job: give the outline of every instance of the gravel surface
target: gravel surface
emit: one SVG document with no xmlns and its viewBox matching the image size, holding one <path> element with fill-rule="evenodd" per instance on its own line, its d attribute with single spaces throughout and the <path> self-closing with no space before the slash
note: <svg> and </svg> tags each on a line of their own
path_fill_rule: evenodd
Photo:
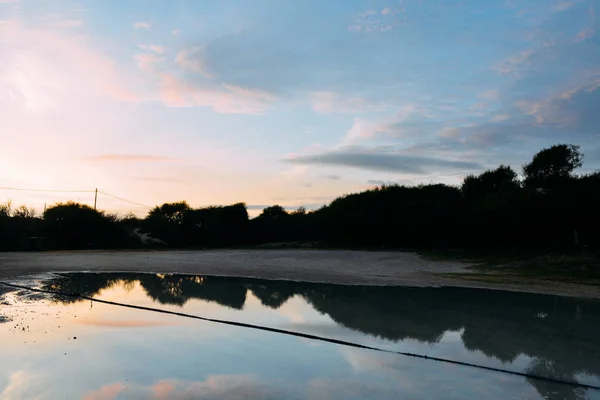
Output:
<svg viewBox="0 0 600 400">
<path fill-rule="evenodd" d="M 248 277 L 347 284 L 482 287 L 574 296 L 600 298 L 600 290 L 593 286 L 553 283 L 520 284 L 486 283 L 457 278 L 442 277 L 437 274 L 466 272 L 467 264 L 451 261 L 430 261 L 410 252 L 382 252 L 331 250 L 283 250 L 222 250 L 200 251 L 81 251 L 30 253 L 0 253 L 0 279 L 14 278 L 25 275 L 53 272 L 82 271 L 105 272 L 111 271 L 128 272 L 177 273 L 223 276 Z"/>
</svg>

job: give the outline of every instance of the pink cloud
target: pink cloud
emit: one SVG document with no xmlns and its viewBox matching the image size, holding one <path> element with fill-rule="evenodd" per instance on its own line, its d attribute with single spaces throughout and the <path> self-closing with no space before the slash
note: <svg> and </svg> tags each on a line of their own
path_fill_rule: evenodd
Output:
<svg viewBox="0 0 600 400">
<path fill-rule="evenodd" d="M 93 97 L 108 96 L 118 100 L 130 100 L 137 97 L 128 87 L 135 79 L 123 76 L 119 73 L 115 62 L 109 57 L 93 49 L 88 38 L 80 34 L 53 29 L 45 24 L 46 28 L 28 28 L 17 22 L 10 22 L 5 24 L 0 24 L 0 35 L 5 41 L 0 51 L 0 57 L 3 61 L 0 67 L 0 78 L 12 93 L 19 99 L 22 107 L 37 112 L 42 112 L 64 108 L 72 108 L 74 104 L 83 103 Z M 50 25 L 57 23 L 75 26 L 75 21 L 57 21 L 51 20 Z"/>
<path fill-rule="evenodd" d="M 253 375 L 213 375 L 207 377 L 205 381 L 189 382 L 178 380 L 161 380 L 155 383 L 151 389 L 153 396 L 156 400 L 176 400 L 194 398 L 203 398 L 237 400 L 248 399 L 273 400 L 279 398 L 273 389 L 263 384 Z"/>
<path fill-rule="evenodd" d="M 405 133 L 402 128 L 401 123 L 417 111 L 416 106 L 409 104 L 402 107 L 392 115 L 373 121 L 358 118 L 354 120 L 354 124 L 346 134 L 340 144 L 341 147 L 350 146 L 367 139 L 382 136 L 392 136 L 396 137 L 403 136 Z"/>
<path fill-rule="evenodd" d="M 44 29 L 26 27 L 17 22 L 0 23 L 0 35 L 5 43 L 0 49 L 0 80 L 3 92 L 1 98 L 7 96 L 11 107 L 36 113 L 55 112 L 59 110 L 72 112 L 79 103 L 89 108 L 90 100 L 100 100 L 104 97 L 114 100 L 128 102 L 158 101 L 170 107 L 208 107 L 221 113 L 263 114 L 276 99 L 271 93 L 217 81 L 204 69 L 201 57 L 196 57 L 199 49 L 193 48 L 178 54 L 175 60 L 175 70 L 168 72 L 157 72 L 157 65 L 166 61 L 161 55 L 167 51 L 164 47 L 154 44 L 146 44 L 139 46 L 149 53 L 133 54 L 136 66 L 146 74 L 136 74 L 125 65 L 119 65 L 110 57 L 94 49 L 90 38 L 82 34 L 49 28 L 46 24 Z M 184 79 L 179 77 L 179 72 L 193 72 L 209 80 Z M 67 25 L 78 25 L 70 21 Z"/>
<path fill-rule="evenodd" d="M 139 48 L 145 50 L 151 51 L 156 53 L 159 54 L 163 54 L 166 52 L 166 48 L 163 46 L 158 45 L 154 44 L 146 44 L 148 45 L 143 44 L 142 45 L 138 45 Z"/>
<path fill-rule="evenodd" d="M 173 161 L 177 159 L 168 157 L 152 155 L 134 154 L 106 154 L 102 155 L 87 157 L 86 159 L 91 161 L 100 162 L 158 162 Z"/>
<path fill-rule="evenodd" d="M 162 74 L 161 79 L 162 101 L 167 105 L 173 107 L 209 107 L 218 112 L 226 114 L 232 113 L 247 114 L 264 114 L 269 106 L 276 98 L 269 93 L 262 91 L 242 88 L 238 86 L 225 84 L 206 86 L 182 81 L 173 75 L 169 74 Z"/>
<path fill-rule="evenodd" d="M 157 54 L 151 53 L 149 54 L 135 54 L 133 58 L 136 62 L 137 67 L 141 70 L 148 71 L 152 71 L 155 65 L 164 61 L 164 58 L 160 57 Z"/>
<path fill-rule="evenodd" d="M 525 50 L 518 53 L 512 55 L 506 58 L 492 68 L 495 71 L 505 75 L 521 75 L 521 69 L 529 65 L 529 58 L 534 54 L 534 50 Z"/>
<path fill-rule="evenodd" d="M 520 108 L 525 114 L 530 116 L 535 119 L 538 124 L 551 124 L 564 127 L 573 125 L 579 122 L 580 117 L 578 113 L 565 107 L 572 100 L 575 95 L 587 92 L 592 92 L 600 88 L 600 70 L 582 74 L 579 78 L 579 82 L 574 84 L 551 95 L 536 101 L 531 101 L 527 102 L 523 101 L 517 102 L 516 106 Z"/>
<path fill-rule="evenodd" d="M 117 383 L 113 384 L 104 386 L 98 390 L 90 392 L 83 397 L 83 400 L 112 400 L 117 398 L 117 396 L 127 387 L 122 383 Z"/>
</svg>

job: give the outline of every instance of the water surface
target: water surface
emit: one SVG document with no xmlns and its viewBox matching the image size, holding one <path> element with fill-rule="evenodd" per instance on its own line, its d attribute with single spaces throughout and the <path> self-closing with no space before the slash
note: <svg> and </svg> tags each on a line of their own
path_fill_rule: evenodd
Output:
<svg viewBox="0 0 600 400">
<path fill-rule="evenodd" d="M 0 399 L 249 399 L 549 399 L 600 399 L 599 391 L 467 367 L 356 348 L 290 336 L 59 296 L 0 288 Z M 40 280 L 19 282 L 59 292 L 78 293 L 94 298 L 288 330 L 382 348 L 445 358 L 600 386 L 600 302 L 555 296 L 474 289 L 349 286 L 235 278 L 223 278 L 181 275 L 76 273 L 47 276 Z"/>
</svg>

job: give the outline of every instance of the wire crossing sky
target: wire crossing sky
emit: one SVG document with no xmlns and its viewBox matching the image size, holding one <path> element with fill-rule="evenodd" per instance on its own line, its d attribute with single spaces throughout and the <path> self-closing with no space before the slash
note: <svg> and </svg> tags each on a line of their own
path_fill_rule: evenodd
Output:
<svg viewBox="0 0 600 400">
<path fill-rule="evenodd" d="M 398 1 L 348 0 L 281 2 L 264 0 L 150 1 L 117 0 L 93 1 L 2 0 L 0 8 L 0 187 L 83 188 L 93 186 L 148 205 L 185 200 L 193 206 L 245 202 L 250 206 L 279 204 L 288 207 L 317 208 L 338 196 L 382 184 L 460 183 L 465 175 L 508 163 L 518 171 L 538 150 L 556 143 L 578 143 L 585 155 L 583 172 L 600 168 L 600 91 L 599 0 Z M 23 193 L 16 203 L 43 203 L 55 197 Z M 117 210 L 129 211 L 124 202 Z"/>
</svg>

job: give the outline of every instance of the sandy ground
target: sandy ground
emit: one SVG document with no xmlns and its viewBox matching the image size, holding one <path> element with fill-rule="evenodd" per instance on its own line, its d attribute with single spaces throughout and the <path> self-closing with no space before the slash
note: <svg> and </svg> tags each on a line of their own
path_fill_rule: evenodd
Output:
<svg viewBox="0 0 600 400">
<path fill-rule="evenodd" d="M 402 252 L 381 252 L 326 250 L 215 250 L 211 251 L 100 251 L 21 253 L 0 253 L 0 280 L 13 279 L 20 276 L 50 272 L 85 271 L 102 272 L 114 271 L 127 272 L 180 273 L 206 275 L 247 277 L 347 284 L 480 287 L 555 294 L 580 297 L 600 298 L 600 291 L 597 287 L 571 284 L 530 282 L 525 284 L 505 283 L 487 283 L 439 276 L 438 274 L 466 272 L 467 264 L 450 261 L 435 261 L 427 260 L 414 253 Z"/>
</svg>

